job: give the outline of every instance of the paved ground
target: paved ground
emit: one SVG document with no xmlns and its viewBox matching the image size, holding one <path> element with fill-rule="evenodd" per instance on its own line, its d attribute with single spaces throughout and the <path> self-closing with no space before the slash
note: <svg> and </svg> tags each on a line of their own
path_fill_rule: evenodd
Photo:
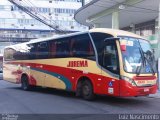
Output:
<svg viewBox="0 0 160 120">
<path fill-rule="evenodd" d="M 153 95 L 155 96 L 144 97 L 124 98 L 106 97 L 98 96 L 95 101 L 90 102 L 79 98 L 75 97 L 74 93 L 56 90 L 52 89 L 38 88 L 33 91 L 24 91 L 20 89 L 20 85 L 16 85 L 2 80 L 0 80 L 0 113 L 17 113 L 24 114 L 22 113 L 33 114 L 48 114 L 52 113 L 61 114 L 100 114 L 131 113 L 160 113 L 160 99 L 159 94 Z"/>
</svg>

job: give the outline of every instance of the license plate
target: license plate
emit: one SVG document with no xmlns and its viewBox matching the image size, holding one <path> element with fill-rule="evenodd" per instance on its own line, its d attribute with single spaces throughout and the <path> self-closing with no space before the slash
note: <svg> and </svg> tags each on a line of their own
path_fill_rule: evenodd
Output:
<svg viewBox="0 0 160 120">
<path fill-rule="evenodd" d="M 145 92 L 149 92 L 149 88 L 145 88 L 144 91 Z"/>
</svg>

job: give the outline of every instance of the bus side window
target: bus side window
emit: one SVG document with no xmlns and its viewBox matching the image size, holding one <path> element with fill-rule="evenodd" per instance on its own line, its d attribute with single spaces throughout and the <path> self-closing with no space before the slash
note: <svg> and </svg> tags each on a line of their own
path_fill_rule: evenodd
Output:
<svg viewBox="0 0 160 120">
<path fill-rule="evenodd" d="M 63 38 L 65 39 L 60 40 L 62 39 L 56 41 L 56 57 L 63 58 L 71 56 L 70 55 L 69 42 L 70 41 L 66 39 L 68 38 Z"/>
<path fill-rule="evenodd" d="M 91 33 L 92 38 L 96 48 L 98 54 L 97 58 L 98 56 L 98 62 L 102 67 L 103 62 L 102 55 L 102 50 L 103 48 L 102 47 L 104 43 L 104 39 L 110 37 L 114 37 L 112 35 L 104 33 L 94 32 L 96 33 Z"/>
<path fill-rule="evenodd" d="M 71 46 L 71 50 L 74 57 L 88 58 L 88 59 L 92 57 L 96 58 L 95 57 L 94 50 L 90 39 L 88 35 L 89 34 L 83 34 L 85 35 L 76 36 L 74 41 Z"/>
<path fill-rule="evenodd" d="M 56 56 L 56 42 L 55 41 L 51 41 L 50 44 L 51 48 L 50 46 L 50 57 L 53 58 Z"/>
<path fill-rule="evenodd" d="M 37 57 L 37 46 L 38 48 L 37 43 L 33 43 L 28 45 L 30 47 L 29 56 L 30 59 L 36 59 Z"/>
<path fill-rule="evenodd" d="M 75 51 L 74 48 L 73 48 L 75 43 L 75 39 L 73 37 L 70 41 L 70 56 L 72 57 L 76 55 L 74 55 Z"/>
<path fill-rule="evenodd" d="M 95 59 L 95 54 L 93 46 L 91 42 L 89 42 L 88 54 L 91 58 L 92 56 L 92 59 Z"/>
<path fill-rule="evenodd" d="M 49 57 L 49 47 L 47 42 L 40 42 L 39 44 L 38 42 L 38 46 L 37 57 L 39 59 L 48 59 Z"/>
<path fill-rule="evenodd" d="M 115 41 L 109 41 L 104 45 L 103 54 L 103 65 L 102 66 L 108 70 L 114 73 L 117 73 L 118 71 L 118 55 Z"/>
</svg>

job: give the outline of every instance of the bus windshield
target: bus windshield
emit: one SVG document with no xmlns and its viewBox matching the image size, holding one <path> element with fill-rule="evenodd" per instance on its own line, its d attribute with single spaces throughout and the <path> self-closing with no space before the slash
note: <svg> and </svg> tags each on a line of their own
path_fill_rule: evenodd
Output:
<svg viewBox="0 0 160 120">
<path fill-rule="evenodd" d="M 124 66 L 124 70 L 127 72 L 139 74 L 142 73 L 152 73 L 154 74 L 156 70 L 155 68 L 156 68 L 154 64 L 155 63 L 155 59 L 153 54 L 154 54 L 152 50 L 149 42 L 145 40 L 137 38 L 127 37 L 120 37 L 120 45 L 122 53 L 123 60 Z"/>
</svg>

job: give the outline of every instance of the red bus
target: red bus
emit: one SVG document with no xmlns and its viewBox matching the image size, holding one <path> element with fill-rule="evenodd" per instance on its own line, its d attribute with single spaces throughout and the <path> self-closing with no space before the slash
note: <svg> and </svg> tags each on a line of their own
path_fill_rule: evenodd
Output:
<svg viewBox="0 0 160 120">
<path fill-rule="evenodd" d="M 63 35 L 59 37 L 46 38 L 34 40 L 25 43 L 9 46 L 5 48 L 4 53 L 4 61 L 3 76 L 5 80 L 15 83 L 20 83 L 24 90 L 28 90 L 35 86 L 40 86 L 61 89 L 65 90 L 74 91 L 77 96 L 81 96 L 85 99 L 89 100 L 93 99 L 95 94 L 104 95 L 117 96 L 121 97 L 144 96 L 151 94 L 155 94 L 157 90 L 157 74 L 155 64 L 154 56 L 149 42 L 143 38 L 139 36 L 129 32 L 118 30 L 109 29 L 101 28 L 96 28 L 98 29 L 93 29 L 86 32 L 75 33 L 67 35 Z"/>
</svg>

